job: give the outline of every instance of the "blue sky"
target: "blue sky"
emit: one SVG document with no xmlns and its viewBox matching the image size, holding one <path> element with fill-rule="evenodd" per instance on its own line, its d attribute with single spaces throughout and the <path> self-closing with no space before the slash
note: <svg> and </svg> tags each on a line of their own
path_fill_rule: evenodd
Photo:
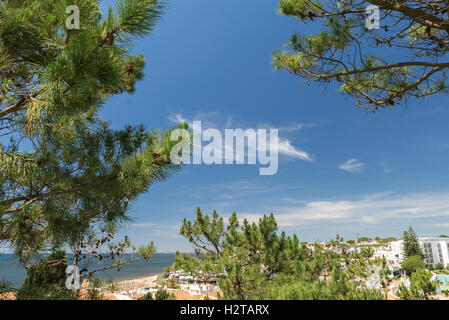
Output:
<svg viewBox="0 0 449 320">
<path fill-rule="evenodd" d="M 137 244 L 154 241 L 159 250 L 190 250 L 189 243 L 178 235 L 183 218 L 192 218 L 198 205 L 207 213 L 215 209 L 225 217 L 234 211 L 240 216 L 254 220 L 261 215 L 273 212 L 277 218 L 281 229 L 298 235 L 301 241 L 328 240 L 338 233 L 346 239 L 353 239 L 357 236 L 399 236 L 411 223 L 420 236 L 449 233 L 449 165 L 449 119 L 448 96 L 444 94 L 419 102 L 411 100 L 408 106 L 375 114 L 368 114 L 354 106 L 354 101 L 342 95 L 333 87 L 309 86 L 284 71 L 275 71 L 270 63 L 273 52 L 282 47 L 294 31 L 307 32 L 305 26 L 292 18 L 279 16 L 276 12 L 278 2 L 265 0 L 173 0 L 152 36 L 138 42 L 134 51 L 146 55 L 145 79 L 139 83 L 135 94 L 118 96 L 109 101 L 102 114 L 116 129 L 128 124 L 143 124 L 150 128 L 170 128 L 178 119 L 199 120 L 213 128 L 279 128 L 280 139 L 291 147 L 280 154 L 278 174 L 271 176 L 259 176 L 259 167 L 252 165 L 189 165 L 166 181 L 153 186 L 132 205 L 131 214 L 135 222 L 122 230 Z M 312 156 L 314 161 L 305 161 L 299 153 Z"/>
</svg>

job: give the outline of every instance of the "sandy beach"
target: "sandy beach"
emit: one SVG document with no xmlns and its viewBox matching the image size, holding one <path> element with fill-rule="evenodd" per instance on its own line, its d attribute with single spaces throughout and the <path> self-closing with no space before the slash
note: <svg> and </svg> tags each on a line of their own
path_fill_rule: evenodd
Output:
<svg viewBox="0 0 449 320">
<path fill-rule="evenodd" d="M 126 291 L 130 290 L 143 289 L 147 287 L 152 287 L 157 286 L 155 282 L 157 278 L 160 274 L 157 274 L 149 276 L 133 279 L 120 281 L 116 283 L 119 292 L 120 291 Z"/>
</svg>

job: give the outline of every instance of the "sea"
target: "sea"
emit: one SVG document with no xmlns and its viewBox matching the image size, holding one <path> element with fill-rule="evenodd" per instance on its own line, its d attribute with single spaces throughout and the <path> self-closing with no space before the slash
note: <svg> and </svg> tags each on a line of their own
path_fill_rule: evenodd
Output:
<svg viewBox="0 0 449 320">
<path fill-rule="evenodd" d="M 124 266 L 118 271 L 115 269 L 111 269 L 95 273 L 94 277 L 106 281 L 112 280 L 116 282 L 118 281 L 129 280 L 158 274 L 163 272 L 165 268 L 173 264 L 175 256 L 175 253 L 156 253 L 149 262 L 141 261 L 137 261 Z M 0 280 L 4 280 L 10 282 L 13 288 L 20 288 L 26 276 L 26 269 L 18 263 L 13 254 L 5 253 L 0 253 Z M 107 262 L 101 265 L 94 261 L 88 268 L 89 271 L 98 269 L 104 267 Z M 126 259 L 126 253 L 121 256 Z"/>
</svg>

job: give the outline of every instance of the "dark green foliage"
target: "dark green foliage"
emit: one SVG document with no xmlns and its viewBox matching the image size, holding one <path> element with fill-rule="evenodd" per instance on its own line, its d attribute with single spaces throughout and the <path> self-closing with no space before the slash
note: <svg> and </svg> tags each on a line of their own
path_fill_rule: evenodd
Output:
<svg viewBox="0 0 449 320">
<path fill-rule="evenodd" d="M 404 231 L 403 234 L 403 254 L 405 258 L 409 258 L 409 257 L 418 255 L 422 257 L 423 257 L 423 253 L 419 243 L 419 239 L 417 235 L 413 229 L 410 225 L 408 231 Z"/>
<path fill-rule="evenodd" d="M 139 300 L 176 300 L 174 294 L 169 294 L 166 290 L 160 289 L 158 289 L 154 295 L 154 296 L 149 292 L 143 296 L 138 299 Z"/>
<path fill-rule="evenodd" d="M 398 104 L 404 104 L 412 97 L 420 99 L 447 90 L 446 78 L 445 74 L 449 67 L 446 57 L 449 50 L 449 26 L 447 12 L 449 8 L 449 2 L 421 0 L 413 1 L 364 0 L 334 1 L 310 0 L 279 0 L 279 10 L 280 14 L 297 18 L 300 22 L 315 25 L 305 29 L 314 31 L 294 34 L 288 45 L 288 50 L 276 53 L 274 57 L 275 68 L 282 68 L 308 82 L 316 82 L 324 86 L 335 83 L 342 93 L 356 99 L 356 105 L 373 112 L 382 108 L 391 108 Z M 371 4 L 379 7 L 380 30 L 366 28 L 366 23 L 370 19 L 366 10 Z"/>
<path fill-rule="evenodd" d="M 383 299 L 380 291 L 366 288 L 361 280 L 369 274 L 368 269 L 375 263 L 367 259 L 373 254 L 369 250 L 361 253 L 341 254 L 326 249 L 318 244 L 312 249 L 300 244 L 296 235 L 288 236 L 283 232 L 278 235 L 276 222 L 273 215 L 261 217 L 258 222 L 251 223 L 245 220 L 240 224 L 235 213 L 230 217 L 227 226 L 215 211 L 210 215 L 203 215 L 198 207 L 195 220 L 191 221 L 184 220 L 181 230 L 181 235 L 188 239 L 196 248 L 196 256 L 185 254 L 177 254 L 174 267 L 194 275 L 199 281 L 217 277 L 225 299 Z M 345 246 L 335 240 L 334 246 Z"/>
<path fill-rule="evenodd" d="M 9 0 L 0 2 L 0 133 L 3 137 L 0 148 L 0 241 L 13 246 L 17 255 L 25 263 L 43 251 L 70 246 L 78 259 L 83 248 L 90 247 L 92 254 L 98 254 L 97 244 L 111 241 L 120 226 L 130 221 L 128 214 L 129 204 L 153 184 L 163 180 L 180 167 L 170 162 L 170 152 L 176 142 L 169 141 L 171 130 L 148 130 L 142 126 L 127 126 L 121 130 L 114 130 L 98 115 L 102 107 L 114 95 L 133 92 L 137 81 L 142 80 L 145 58 L 141 55 L 132 56 L 130 52 L 134 41 L 152 31 L 162 13 L 163 5 L 157 0 L 117 0 L 114 6 L 102 13 L 99 0 Z M 76 4 L 80 10 L 80 30 L 66 30 L 66 7 Z M 127 109 L 122 112 L 133 112 Z"/>
<path fill-rule="evenodd" d="M 154 298 L 154 300 L 175 300 L 175 296 L 173 294 L 169 294 L 167 291 L 160 289 L 155 293 Z"/>
<path fill-rule="evenodd" d="M 59 251 L 49 255 L 44 259 L 43 259 L 36 265 L 27 270 L 27 276 L 22 286 L 18 292 L 17 299 L 20 300 L 27 300 L 66 299 L 75 298 L 75 292 L 68 290 L 65 283 L 66 279 L 66 271 L 67 265 L 65 261 L 67 258 L 64 251 Z"/>
<path fill-rule="evenodd" d="M 4 280 L 0 280 L 0 294 L 12 291 L 14 291 L 12 287 L 12 283 L 8 281 Z"/>
<path fill-rule="evenodd" d="M 441 263 L 439 263 L 435 266 L 436 270 L 444 270 L 445 268 L 444 264 L 440 262 Z"/>
<path fill-rule="evenodd" d="M 89 300 L 102 300 L 104 295 L 103 294 L 99 289 L 103 286 L 101 279 L 95 278 L 94 278 L 90 280 L 89 287 L 87 290 L 87 296 Z"/>
<path fill-rule="evenodd" d="M 365 242 L 373 240 L 371 239 L 373 238 L 365 237 L 361 237 L 356 240 L 360 243 L 361 242 Z"/>
<path fill-rule="evenodd" d="M 414 255 L 409 257 L 402 263 L 402 267 L 409 275 L 417 271 L 418 269 L 425 268 L 425 263 L 424 265 L 423 259 L 421 255 Z"/>
<path fill-rule="evenodd" d="M 398 291 L 397 295 L 403 300 L 428 300 L 431 295 L 435 293 L 437 286 L 436 281 L 432 281 L 432 273 L 424 268 L 418 268 L 410 277 L 411 281 L 410 288 L 407 288 L 403 285 L 401 285 Z"/>
<path fill-rule="evenodd" d="M 146 293 L 144 296 L 143 296 L 137 299 L 140 300 L 154 300 L 153 296 L 151 292 Z"/>
</svg>

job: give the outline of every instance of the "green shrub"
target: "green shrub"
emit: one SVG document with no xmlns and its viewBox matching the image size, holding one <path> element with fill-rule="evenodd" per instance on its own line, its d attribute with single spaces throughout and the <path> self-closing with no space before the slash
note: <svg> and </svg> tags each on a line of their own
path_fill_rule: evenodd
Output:
<svg viewBox="0 0 449 320">
<path fill-rule="evenodd" d="M 153 296 L 151 292 L 146 293 L 144 296 L 143 296 L 137 299 L 140 300 L 154 300 Z"/>
<path fill-rule="evenodd" d="M 67 265 L 65 252 L 61 251 L 58 251 L 51 254 L 34 266 L 29 268 L 27 271 L 27 276 L 21 288 L 19 289 L 17 297 L 18 300 L 45 300 L 49 299 L 53 300 L 66 299 L 76 299 L 76 292 L 72 290 L 67 289 L 65 284 L 66 278 L 66 271 Z"/>
<path fill-rule="evenodd" d="M 156 293 L 154 299 L 155 300 L 176 300 L 174 294 L 169 294 L 167 291 L 159 289 Z"/>
</svg>

